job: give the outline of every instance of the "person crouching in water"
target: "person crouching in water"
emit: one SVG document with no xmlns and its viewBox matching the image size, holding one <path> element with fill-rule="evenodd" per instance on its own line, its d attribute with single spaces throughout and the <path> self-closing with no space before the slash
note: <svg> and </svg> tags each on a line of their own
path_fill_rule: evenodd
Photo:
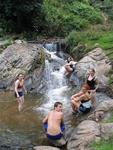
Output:
<svg viewBox="0 0 113 150">
<path fill-rule="evenodd" d="M 89 104 L 90 100 L 91 97 L 89 92 L 90 88 L 87 84 L 83 84 L 81 89 L 80 92 L 76 93 L 78 94 L 72 95 L 71 100 L 71 104 L 73 112 L 71 113 L 76 114 L 78 111 L 79 113 L 80 108 L 84 110 L 87 108 L 84 104 L 88 104 L 85 102 L 88 102 Z"/>
<path fill-rule="evenodd" d="M 50 142 L 55 145 L 55 142 L 59 140 L 62 140 L 61 145 L 59 146 L 67 144 L 66 143 L 65 138 L 64 140 L 63 132 L 65 129 L 65 127 L 63 121 L 63 116 L 62 107 L 62 103 L 60 102 L 56 102 L 54 105 L 54 110 L 50 111 L 47 116 L 43 119 L 43 123 L 44 129 L 46 133 L 47 138 L 51 141 Z"/>
<path fill-rule="evenodd" d="M 25 91 L 25 93 L 27 93 L 27 91 L 24 85 L 24 77 L 23 74 L 19 74 L 16 81 L 15 81 L 15 97 L 17 98 L 17 101 L 18 101 L 18 110 L 19 110 L 19 113 L 23 109 L 23 104 L 24 104 L 24 91 Z M 23 91 L 23 90 L 25 90 Z"/>
<path fill-rule="evenodd" d="M 67 60 L 67 64 L 64 66 L 65 70 L 64 75 L 68 76 L 69 75 L 75 70 L 76 64 L 77 62 L 74 61 L 73 58 L 69 57 Z"/>
</svg>

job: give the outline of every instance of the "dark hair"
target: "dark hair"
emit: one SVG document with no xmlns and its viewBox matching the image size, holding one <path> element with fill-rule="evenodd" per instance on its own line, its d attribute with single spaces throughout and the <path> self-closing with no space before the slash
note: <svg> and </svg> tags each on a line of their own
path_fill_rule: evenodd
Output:
<svg viewBox="0 0 113 150">
<path fill-rule="evenodd" d="M 54 104 L 54 108 L 58 106 L 58 105 L 62 105 L 62 103 L 60 102 L 55 102 Z"/>
<path fill-rule="evenodd" d="M 95 69 L 93 68 L 89 69 L 95 73 Z"/>
<path fill-rule="evenodd" d="M 16 76 L 15 81 L 19 78 L 20 74 L 21 75 L 25 76 L 24 75 L 23 73 L 20 73 Z"/>
<path fill-rule="evenodd" d="M 84 83 L 84 85 L 83 83 L 81 87 L 83 87 L 87 90 L 90 90 L 90 86 L 86 83 Z"/>
<path fill-rule="evenodd" d="M 67 60 L 68 63 L 74 59 L 72 57 L 68 57 Z"/>
</svg>

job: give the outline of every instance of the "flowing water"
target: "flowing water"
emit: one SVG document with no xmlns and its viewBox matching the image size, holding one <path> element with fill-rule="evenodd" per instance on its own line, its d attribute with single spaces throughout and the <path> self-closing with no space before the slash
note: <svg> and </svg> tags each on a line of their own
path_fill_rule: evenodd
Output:
<svg viewBox="0 0 113 150">
<path fill-rule="evenodd" d="M 64 66 L 65 62 L 64 58 L 62 58 L 56 55 L 56 50 L 57 47 L 53 44 L 46 44 L 45 47 L 45 51 L 51 55 L 51 60 L 45 60 L 45 63 L 44 78 L 46 90 L 44 94 L 42 95 L 31 95 L 29 94 L 25 96 L 25 102 L 23 111 L 20 114 L 17 109 L 17 103 L 15 99 L 14 94 L 13 92 L 4 92 L 0 94 L 0 143 L 2 143 L 2 147 L 7 149 L 8 145 L 15 149 L 19 147 L 20 146 L 22 150 L 29 149 L 31 146 L 31 148 L 35 145 L 39 145 L 48 144 L 45 137 L 44 136 L 42 126 L 42 118 L 52 109 L 53 109 L 54 102 L 59 101 L 63 103 L 64 113 L 66 117 L 65 118 L 69 120 L 67 125 L 71 124 L 71 119 L 68 115 L 70 116 L 71 112 L 70 105 L 70 96 L 73 92 L 66 77 L 64 75 L 64 69 L 63 64 Z"/>
</svg>

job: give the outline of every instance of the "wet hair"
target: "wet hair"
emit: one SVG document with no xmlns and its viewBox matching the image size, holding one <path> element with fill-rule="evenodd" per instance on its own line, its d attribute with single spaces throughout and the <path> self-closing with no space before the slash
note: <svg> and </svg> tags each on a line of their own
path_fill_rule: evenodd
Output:
<svg viewBox="0 0 113 150">
<path fill-rule="evenodd" d="M 86 90 L 90 90 L 90 88 L 88 84 L 84 83 L 85 84 L 82 84 L 81 88 L 85 88 Z"/>
<path fill-rule="evenodd" d="M 68 57 L 67 60 L 68 64 L 70 61 L 73 61 L 73 58 L 72 57 Z"/>
<path fill-rule="evenodd" d="M 54 108 L 58 106 L 58 105 L 62 105 L 62 103 L 60 102 L 55 102 L 54 104 Z"/>
<path fill-rule="evenodd" d="M 20 75 L 24 76 L 24 74 L 23 73 L 19 73 L 16 77 L 15 81 L 18 79 Z"/>
</svg>

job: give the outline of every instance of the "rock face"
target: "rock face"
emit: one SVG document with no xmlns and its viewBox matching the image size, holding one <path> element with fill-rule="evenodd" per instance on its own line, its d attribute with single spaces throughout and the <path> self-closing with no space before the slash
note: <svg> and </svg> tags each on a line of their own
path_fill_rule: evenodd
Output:
<svg viewBox="0 0 113 150">
<path fill-rule="evenodd" d="M 97 74 L 99 80 L 102 85 L 106 85 L 107 81 L 108 81 L 107 74 L 111 68 L 112 67 L 108 58 L 104 53 L 101 48 L 97 48 L 87 54 L 87 56 L 86 56 L 79 61 L 77 65 L 78 75 L 79 77 L 83 79 L 84 78 L 86 73 L 89 68 L 94 68 L 96 70 Z"/>
<path fill-rule="evenodd" d="M 104 101 L 99 104 L 95 110 L 95 112 L 91 114 L 88 118 L 98 121 L 104 118 L 106 112 L 111 111 L 109 110 L 113 110 L 113 100 L 109 98 L 109 99 Z"/>
<path fill-rule="evenodd" d="M 113 123 L 108 123 L 104 124 L 101 124 L 101 137 L 105 139 L 107 139 L 111 136 L 113 135 Z"/>
<path fill-rule="evenodd" d="M 82 148 L 83 148 L 94 139 L 98 138 L 99 135 L 100 137 L 100 132 L 99 128 L 100 128 L 99 124 L 98 124 L 94 121 L 88 120 L 84 120 L 86 121 L 81 122 L 78 126 L 73 132 L 71 137 L 67 146 L 68 146 L 68 150 L 80 150 L 78 149 L 82 150 Z"/>
<path fill-rule="evenodd" d="M 39 80 L 41 73 L 43 69 L 44 55 L 42 49 L 37 46 L 36 44 L 20 43 L 16 43 L 12 45 L 7 47 L 0 56 L 0 89 L 8 89 L 12 83 L 13 83 L 16 77 L 19 73 L 23 73 L 29 76 L 26 76 L 26 81 L 27 79 L 26 86 L 27 84 L 29 91 L 31 87 L 30 88 L 31 83 L 35 83 L 37 82 L 33 80 L 36 80 L 38 76 L 38 78 Z"/>
</svg>

